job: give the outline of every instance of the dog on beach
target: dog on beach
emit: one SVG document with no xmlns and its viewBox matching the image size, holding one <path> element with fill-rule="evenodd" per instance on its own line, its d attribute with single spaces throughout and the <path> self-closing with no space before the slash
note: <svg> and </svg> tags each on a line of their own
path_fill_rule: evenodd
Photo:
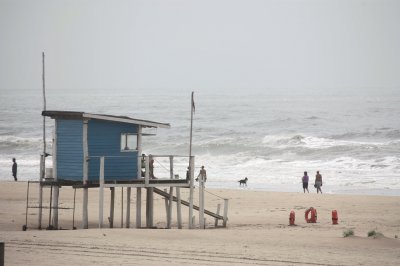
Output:
<svg viewBox="0 0 400 266">
<path fill-rule="evenodd" d="M 243 186 L 241 185 L 246 186 L 247 186 L 247 183 L 248 179 L 246 176 L 245 178 L 238 181 L 240 186 Z"/>
</svg>

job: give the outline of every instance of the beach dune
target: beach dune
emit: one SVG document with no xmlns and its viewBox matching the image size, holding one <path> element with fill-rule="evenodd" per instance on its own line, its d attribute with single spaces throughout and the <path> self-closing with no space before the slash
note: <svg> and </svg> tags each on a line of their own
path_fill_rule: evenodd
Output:
<svg viewBox="0 0 400 266">
<path fill-rule="evenodd" d="M 182 208 L 183 214 L 184 230 L 177 229 L 175 208 L 174 208 L 172 229 L 166 230 L 165 201 L 160 195 L 155 197 L 155 212 L 154 221 L 157 229 L 136 229 L 134 224 L 135 210 L 135 196 L 133 192 L 130 229 L 120 229 L 121 206 L 119 190 L 117 192 L 114 229 L 98 229 L 98 192 L 95 188 L 89 192 L 89 230 L 81 229 L 81 191 L 77 190 L 75 217 L 75 225 L 79 230 L 72 230 L 72 209 L 59 210 L 60 227 L 67 230 L 37 230 L 37 209 L 31 208 L 28 213 L 28 231 L 22 231 L 22 226 L 26 224 L 25 215 L 27 182 L 1 182 L 0 191 L 0 242 L 5 242 L 5 265 L 400 265 L 400 197 L 384 196 L 311 194 L 252 191 L 244 189 L 236 190 L 213 189 L 208 191 L 229 200 L 228 224 L 227 228 L 214 228 L 214 219 L 207 217 L 206 230 L 187 230 L 188 212 L 186 207 Z M 60 190 L 60 205 L 67 208 L 73 206 L 73 189 L 64 187 Z M 317 208 L 317 224 L 305 223 L 304 214 L 309 207 Z M 221 199 L 206 192 L 206 208 L 215 211 Z M 37 185 L 31 185 L 31 194 L 30 205 L 34 206 L 37 193 Z M 292 210 L 296 213 L 295 226 L 289 226 L 289 215 Z M 339 218 L 337 226 L 332 224 L 332 210 L 337 210 Z M 44 210 L 43 223 L 44 227 L 48 226 L 48 210 Z M 355 236 L 343 237 L 343 233 L 351 229 Z M 373 230 L 378 233 L 373 238 L 366 235 Z M 182 199 L 187 198 L 187 190 L 182 188 Z M 45 190 L 45 202 L 48 202 L 48 190 Z M 143 204 L 143 220 L 145 216 Z"/>
</svg>

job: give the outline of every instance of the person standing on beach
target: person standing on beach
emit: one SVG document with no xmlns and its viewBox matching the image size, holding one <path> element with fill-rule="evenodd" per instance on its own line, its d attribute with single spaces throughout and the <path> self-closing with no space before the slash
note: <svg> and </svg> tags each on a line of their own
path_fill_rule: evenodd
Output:
<svg viewBox="0 0 400 266">
<path fill-rule="evenodd" d="M 309 194 L 308 186 L 309 178 L 307 174 L 307 170 L 306 172 L 305 170 L 304 175 L 302 178 L 303 189 L 304 193 L 305 193 L 306 189 Z"/>
<path fill-rule="evenodd" d="M 315 186 L 317 190 L 317 195 L 320 192 L 322 195 L 321 185 L 322 187 L 322 176 L 319 172 L 318 170 L 316 175 L 315 182 Z"/>
<path fill-rule="evenodd" d="M 15 181 L 17 181 L 17 166 L 16 159 L 14 158 L 11 160 L 13 161 L 12 170 L 12 174 L 14 178 Z"/>
<path fill-rule="evenodd" d="M 149 158 L 149 175 L 151 179 L 157 179 L 154 175 L 154 159 L 152 155 L 150 153 Z"/>
</svg>

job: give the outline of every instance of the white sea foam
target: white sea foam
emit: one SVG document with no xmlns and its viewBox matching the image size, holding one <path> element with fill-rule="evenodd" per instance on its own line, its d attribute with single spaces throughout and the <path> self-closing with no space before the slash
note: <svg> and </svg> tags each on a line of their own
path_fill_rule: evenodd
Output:
<svg viewBox="0 0 400 266">
<path fill-rule="evenodd" d="M 196 156 L 196 171 L 204 164 L 209 176 L 207 187 L 238 187 L 237 180 L 247 176 L 249 180 L 249 189 L 257 189 L 287 191 L 301 191 L 301 177 L 304 171 L 308 171 L 312 181 L 317 170 L 321 170 L 324 180 L 323 190 L 332 192 L 343 191 L 383 191 L 389 194 L 399 189 L 400 165 L 400 94 L 386 96 L 380 95 L 380 101 L 373 101 L 367 94 L 361 97 L 322 95 L 290 95 L 284 92 L 269 93 L 267 89 L 250 95 L 244 91 L 231 91 L 215 90 L 196 93 L 196 110 L 194 122 L 192 154 Z M 171 90 L 87 91 L 70 90 L 66 91 L 49 91 L 48 109 L 94 112 L 119 115 L 170 123 L 172 127 L 168 130 L 158 130 L 156 137 L 143 137 L 143 146 L 145 154 L 170 154 L 187 155 L 189 150 L 190 113 L 188 109 L 191 95 L 183 90 Z M 0 116 L 3 120 L 0 126 L 0 179 L 11 179 L 11 157 L 17 157 L 20 180 L 37 177 L 39 170 L 39 155 L 42 149 L 40 105 L 32 104 L 33 99 L 40 100 L 35 93 L 28 91 L 16 94 L 9 89 L 7 99 L 20 99 L 16 101 L 4 101 L 0 108 Z M 176 160 L 176 174 L 184 177 L 188 162 Z M 168 176 L 168 162 L 160 161 L 155 171 Z"/>
</svg>

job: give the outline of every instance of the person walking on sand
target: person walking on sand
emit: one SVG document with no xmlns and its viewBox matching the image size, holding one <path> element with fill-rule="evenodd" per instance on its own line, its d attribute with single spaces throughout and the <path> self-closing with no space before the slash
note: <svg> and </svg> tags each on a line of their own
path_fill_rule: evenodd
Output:
<svg viewBox="0 0 400 266">
<path fill-rule="evenodd" d="M 204 166 L 201 166 L 201 169 L 196 179 L 196 181 L 198 181 L 200 177 L 200 180 L 202 180 L 204 184 L 206 182 L 207 178 L 206 169 L 205 171 Z"/>
<path fill-rule="evenodd" d="M 317 171 L 315 181 L 315 186 L 317 190 L 317 195 L 320 192 L 322 195 L 321 185 L 322 187 L 322 175 L 318 172 L 320 171 Z"/>
<path fill-rule="evenodd" d="M 13 161 L 12 170 L 12 174 L 14 178 L 15 181 L 17 181 L 17 166 L 16 159 L 14 158 L 11 160 Z"/>
<path fill-rule="evenodd" d="M 309 178 L 307 174 L 307 170 L 306 172 L 305 170 L 304 175 L 302 178 L 303 189 L 304 193 L 305 193 L 306 189 L 309 194 L 308 186 Z"/>
</svg>

